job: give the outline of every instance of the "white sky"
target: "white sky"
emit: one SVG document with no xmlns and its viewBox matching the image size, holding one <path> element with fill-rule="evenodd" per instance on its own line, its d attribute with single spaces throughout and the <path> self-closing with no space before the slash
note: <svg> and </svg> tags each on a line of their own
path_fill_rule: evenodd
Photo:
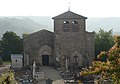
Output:
<svg viewBox="0 0 120 84">
<path fill-rule="evenodd" d="M 120 17 L 120 0 L 0 0 L 0 16 L 55 16 L 62 13 L 67 11 L 68 9 L 68 2 L 70 2 L 71 6 L 71 11 L 72 11 L 81 15 L 88 17 Z"/>
</svg>

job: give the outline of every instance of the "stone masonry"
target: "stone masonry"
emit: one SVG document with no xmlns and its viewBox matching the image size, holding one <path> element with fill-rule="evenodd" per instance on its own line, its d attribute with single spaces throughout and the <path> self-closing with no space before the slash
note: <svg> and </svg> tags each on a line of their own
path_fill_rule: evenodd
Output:
<svg viewBox="0 0 120 84">
<path fill-rule="evenodd" d="M 54 35 L 53 32 L 51 32 L 46 30 L 43 30 L 36 32 L 29 35 L 24 39 L 24 45 L 23 43 L 24 47 L 24 66 L 28 65 L 32 65 L 33 61 L 36 61 L 36 63 L 42 65 L 42 58 L 41 56 L 46 54 L 49 55 L 49 64 L 52 64 L 53 62 L 53 45 L 54 47 L 53 42 L 54 42 L 53 35 Z"/>
<path fill-rule="evenodd" d="M 42 30 L 31 34 L 27 36 L 24 40 L 24 66 L 27 65 L 31 65 L 33 62 L 34 61 L 39 64 L 42 65 L 50 65 L 54 64 L 55 66 L 56 62 L 61 64 L 59 65 L 65 67 L 66 61 L 65 61 L 67 58 L 68 62 L 68 66 L 74 64 L 76 60 L 78 62 L 79 67 L 91 65 L 91 63 L 94 59 L 95 58 L 94 53 L 94 43 L 95 45 L 94 37 L 94 33 L 92 32 L 87 32 L 86 29 L 86 20 L 87 18 L 83 16 L 77 14 L 70 11 L 68 11 L 64 13 L 52 18 L 54 21 L 54 32 L 51 32 L 47 30 Z M 44 63 L 47 61 L 48 61 L 48 63 Z M 77 56 L 76 58 L 74 57 Z"/>
</svg>

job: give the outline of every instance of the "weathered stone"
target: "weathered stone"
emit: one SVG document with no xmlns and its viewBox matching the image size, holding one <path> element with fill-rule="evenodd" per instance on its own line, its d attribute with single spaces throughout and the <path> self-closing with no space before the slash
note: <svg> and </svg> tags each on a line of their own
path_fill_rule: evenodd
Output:
<svg viewBox="0 0 120 84">
<path fill-rule="evenodd" d="M 42 55 L 49 55 L 49 61 L 50 63 L 48 64 L 52 64 L 53 62 L 52 58 L 53 60 L 53 40 L 54 42 L 53 36 L 53 32 L 51 32 L 46 30 L 42 30 L 31 34 L 24 39 L 24 66 L 29 65 L 30 65 L 34 62 L 32 61 L 36 61 L 36 64 L 42 65 Z M 27 63 L 27 59 L 29 62 L 30 63 Z M 29 60 L 28 58 L 29 56 Z"/>
<path fill-rule="evenodd" d="M 80 67 L 85 66 L 91 65 L 91 63 L 94 59 L 95 58 L 94 55 L 94 33 L 92 32 L 87 32 L 86 29 L 86 20 L 87 18 L 83 16 L 77 14 L 70 11 L 68 11 L 55 17 L 53 17 L 54 21 L 54 32 L 51 32 L 46 30 L 42 30 L 29 35 L 29 36 L 24 39 L 24 65 L 31 65 L 35 59 L 36 63 L 37 63 L 41 65 L 47 64 L 48 63 L 44 63 L 44 60 L 49 62 L 49 65 L 55 64 L 57 63 L 55 62 L 60 63 L 61 66 L 65 67 L 65 60 L 68 59 L 68 64 L 70 65 L 75 63 L 75 57 L 73 56 L 77 55 L 77 60 L 78 64 Z M 29 64 L 28 62 L 29 60 Z"/>
</svg>

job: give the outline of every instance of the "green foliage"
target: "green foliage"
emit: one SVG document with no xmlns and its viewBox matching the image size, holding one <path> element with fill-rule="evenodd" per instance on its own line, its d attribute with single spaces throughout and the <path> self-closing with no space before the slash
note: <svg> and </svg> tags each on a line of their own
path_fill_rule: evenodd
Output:
<svg viewBox="0 0 120 84">
<path fill-rule="evenodd" d="M 96 56 L 102 51 L 108 51 L 110 47 L 111 49 L 112 45 L 113 47 L 114 41 L 112 33 L 112 30 L 106 31 L 105 31 L 102 29 L 100 29 L 98 33 L 95 33 L 95 56 Z"/>
<path fill-rule="evenodd" d="M 22 36 L 22 38 L 24 38 L 28 36 L 30 34 L 26 33 L 23 33 Z"/>
<path fill-rule="evenodd" d="M 11 61 L 3 61 L 3 64 L 6 65 L 11 65 Z"/>
<path fill-rule="evenodd" d="M 120 84 L 120 36 L 114 36 L 114 40 L 115 44 L 114 43 L 113 47 L 110 48 L 108 52 L 107 50 L 107 52 L 103 51 L 98 55 L 98 59 L 100 59 L 100 61 L 95 61 L 93 62 L 93 66 L 88 69 L 87 68 L 87 72 L 86 69 L 83 69 L 82 73 L 81 71 L 80 74 L 84 76 L 85 75 L 92 74 L 96 74 L 97 72 L 97 75 L 101 75 L 101 79 L 100 80 L 108 79 L 111 78 L 113 82 L 113 84 Z M 102 58 L 103 58 L 106 57 L 106 62 L 102 62 Z"/>
<path fill-rule="evenodd" d="M 2 53 L 2 45 L 1 47 L 2 43 L 2 40 L 0 40 L 0 57 Z"/>
<path fill-rule="evenodd" d="M 15 54 L 22 53 L 23 49 L 23 42 L 21 38 L 19 37 L 21 36 L 17 36 L 16 33 L 15 33 L 11 31 L 9 33 L 8 31 L 4 34 L 3 35 L 1 42 L 1 49 L 3 57 L 3 60 L 6 61 L 10 61 L 10 58 L 11 54 Z"/>
<path fill-rule="evenodd" d="M 0 60 L 0 65 L 3 65 L 3 62 L 4 61 Z"/>
<path fill-rule="evenodd" d="M 14 73 L 10 71 L 8 72 L 7 72 L 3 74 L 2 75 L 1 77 L 0 75 L 0 84 L 16 84 L 16 81 L 14 79 Z"/>
<path fill-rule="evenodd" d="M 1 48 L 2 50 L 1 45 L 2 41 L 0 39 L 0 65 L 3 65 L 2 58 L 2 51 Z"/>
</svg>

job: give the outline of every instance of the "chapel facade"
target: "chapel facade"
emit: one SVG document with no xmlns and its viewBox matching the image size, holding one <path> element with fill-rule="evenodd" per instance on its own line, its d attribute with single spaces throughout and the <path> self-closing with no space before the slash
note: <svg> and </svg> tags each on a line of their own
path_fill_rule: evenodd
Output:
<svg viewBox="0 0 120 84">
<path fill-rule="evenodd" d="M 87 32 L 86 29 L 86 21 L 87 17 L 82 16 L 70 11 L 68 11 L 52 18 L 54 21 L 54 32 L 53 32 L 46 30 L 41 30 L 37 32 L 30 34 L 26 37 L 25 36 L 23 43 L 24 41 L 24 66 L 28 65 L 32 65 L 33 61 L 36 61 L 36 64 L 43 65 L 54 65 L 58 64 L 61 66 L 65 67 L 67 61 L 67 65 L 73 65 L 76 61 L 80 67 L 91 65 L 92 62 L 95 58 L 95 54 L 94 56 L 95 49 L 94 45 L 95 43 L 94 36 L 94 32 Z"/>
</svg>

